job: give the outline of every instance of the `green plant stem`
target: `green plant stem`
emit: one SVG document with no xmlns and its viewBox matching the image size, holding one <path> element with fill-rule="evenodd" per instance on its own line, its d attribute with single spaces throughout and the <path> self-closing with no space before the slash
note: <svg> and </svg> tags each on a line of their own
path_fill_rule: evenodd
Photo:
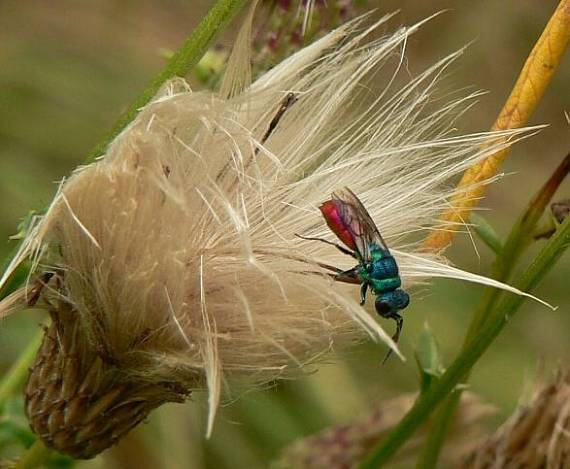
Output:
<svg viewBox="0 0 570 469">
<path fill-rule="evenodd" d="M 547 206 L 558 188 L 570 171 L 570 154 L 568 154 L 557 167 L 550 177 L 531 200 L 524 211 L 515 222 L 503 247 L 498 253 L 492 268 L 491 276 L 495 279 L 504 282 L 508 280 L 518 261 L 528 245 L 534 239 L 533 234 L 538 223 Z M 429 469 L 435 467 L 449 427 L 461 397 L 461 391 L 459 390 L 445 400 L 438 411 L 432 424 L 416 467 L 423 469 Z M 468 329 L 463 346 L 463 350 L 479 332 L 489 317 L 492 310 L 501 296 L 501 291 L 497 289 L 487 289 L 480 304 L 475 313 Z M 493 233 L 493 228 L 489 227 L 483 231 Z M 479 222 L 475 221 L 480 226 L 486 225 Z M 465 381 L 470 376 L 466 374 Z"/>
<path fill-rule="evenodd" d="M 461 398 L 462 393 L 460 389 L 455 389 L 445 400 L 439 409 L 428 433 L 416 466 L 417 469 L 430 469 L 436 467 L 440 452 L 446 437 L 448 429 L 453 419 L 457 407 Z"/>
<path fill-rule="evenodd" d="M 40 466 L 46 461 L 49 456 L 51 452 L 43 443 L 41 440 L 36 440 L 34 444 L 29 448 L 26 451 L 19 460 L 14 467 L 14 469 L 32 469 Z"/>
<path fill-rule="evenodd" d="M 43 336 L 43 330 L 41 330 L 32 338 L 25 349 L 21 354 L 16 362 L 12 366 L 0 383 L 0 409 L 3 408 L 7 400 L 15 391 L 21 387 L 27 377 L 29 368 L 41 343 Z"/>
<path fill-rule="evenodd" d="M 441 401 L 447 397 L 464 378 L 491 344 L 524 301 L 524 297 L 509 295 L 504 298 L 493 311 L 481 330 L 468 344 L 438 381 L 420 396 L 412 408 L 394 429 L 370 454 L 360 467 L 364 469 L 375 469 L 386 463 L 389 459 L 426 420 Z M 555 234 L 543 248 L 516 284 L 518 288 L 524 291 L 532 291 L 548 271 L 554 266 L 570 243 L 570 217 L 559 228 Z"/>
<path fill-rule="evenodd" d="M 106 136 L 92 151 L 88 157 L 88 161 L 92 161 L 105 152 L 107 147 L 122 130 L 135 119 L 141 109 L 154 97 L 162 85 L 168 80 L 176 76 L 183 77 L 197 64 L 204 54 L 217 34 L 221 31 L 248 0 L 218 0 L 209 12 L 177 51 L 172 56 L 163 70 L 157 75 L 140 95 L 118 119 Z"/>
</svg>

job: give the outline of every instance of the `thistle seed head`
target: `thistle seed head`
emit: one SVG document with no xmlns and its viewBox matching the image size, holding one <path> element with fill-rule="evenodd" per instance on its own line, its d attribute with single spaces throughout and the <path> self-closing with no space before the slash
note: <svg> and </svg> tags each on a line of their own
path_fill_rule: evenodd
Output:
<svg viewBox="0 0 570 469">
<path fill-rule="evenodd" d="M 51 272 L 51 278 L 41 284 L 39 300 L 54 317 L 27 386 L 27 409 L 34 428 L 46 443 L 70 454 L 87 457 L 108 446 L 161 402 L 182 400 L 192 390 L 209 390 L 209 433 L 223 388 L 263 385 L 279 378 L 299 375 L 331 349 L 345 347 L 370 338 L 382 340 L 399 352 L 372 312 L 359 306 L 357 287 L 333 282 L 320 264 L 351 268 L 355 261 L 323 243 L 300 240 L 295 234 L 332 238 L 316 207 L 334 190 L 348 185 L 363 201 L 398 261 L 405 289 L 435 277 L 451 277 L 520 291 L 450 266 L 443 257 L 419 249 L 422 234 L 442 227 L 433 222 L 454 192 L 449 182 L 471 165 L 526 134 L 526 130 L 456 136 L 453 124 L 476 95 L 445 102 L 435 100 L 437 81 L 458 53 L 442 59 L 413 80 L 406 77 L 404 51 L 409 36 L 421 26 L 404 27 L 377 40 L 369 36 L 388 20 L 388 16 L 368 28 L 362 19 L 348 23 L 290 57 L 250 84 L 249 22 L 240 33 L 220 91 L 192 91 L 182 79 L 170 80 L 97 162 L 80 168 L 64 182 L 45 216 L 30 231 L 1 284 L 20 261 L 30 257 L 36 272 Z M 82 454 L 75 451 L 77 434 L 106 440 Z M 32 277 L 19 299 L 39 290 Z M 133 408 L 131 417 L 112 417 Z"/>
</svg>

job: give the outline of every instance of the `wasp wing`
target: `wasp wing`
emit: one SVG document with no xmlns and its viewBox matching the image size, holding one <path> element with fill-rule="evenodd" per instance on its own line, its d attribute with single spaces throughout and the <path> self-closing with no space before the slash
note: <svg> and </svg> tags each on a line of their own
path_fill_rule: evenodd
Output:
<svg viewBox="0 0 570 469">
<path fill-rule="evenodd" d="M 346 187 L 333 193 L 331 200 L 336 206 L 345 228 L 350 234 L 356 250 L 364 262 L 370 261 L 370 245 L 374 243 L 389 253 L 389 250 L 378 229 L 368 212 L 362 203 L 354 193 Z"/>
</svg>

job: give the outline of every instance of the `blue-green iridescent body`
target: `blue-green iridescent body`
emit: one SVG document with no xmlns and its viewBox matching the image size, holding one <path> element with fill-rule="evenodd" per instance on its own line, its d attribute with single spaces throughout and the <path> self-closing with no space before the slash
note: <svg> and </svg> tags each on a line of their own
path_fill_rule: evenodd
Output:
<svg viewBox="0 0 570 469">
<path fill-rule="evenodd" d="M 393 256 L 388 252 L 372 242 L 370 246 L 370 260 L 368 263 L 359 265 L 356 269 L 358 276 L 362 283 L 367 283 L 374 294 L 379 295 L 390 292 L 401 287 L 401 281 L 397 264 Z"/>
</svg>

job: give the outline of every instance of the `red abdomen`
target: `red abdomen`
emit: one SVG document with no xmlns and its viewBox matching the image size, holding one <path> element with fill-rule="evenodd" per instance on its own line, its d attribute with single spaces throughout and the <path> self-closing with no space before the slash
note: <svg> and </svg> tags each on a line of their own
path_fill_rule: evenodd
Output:
<svg viewBox="0 0 570 469">
<path fill-rule="evenodd" d="M 356 251 L 356 246 L 354 238 L 346 223 L 344 221 L 337 205 L 334 201 L 328 200 L 319 207 L 329 227 L 346 246 L 352 250 Z"/>
</svg>

